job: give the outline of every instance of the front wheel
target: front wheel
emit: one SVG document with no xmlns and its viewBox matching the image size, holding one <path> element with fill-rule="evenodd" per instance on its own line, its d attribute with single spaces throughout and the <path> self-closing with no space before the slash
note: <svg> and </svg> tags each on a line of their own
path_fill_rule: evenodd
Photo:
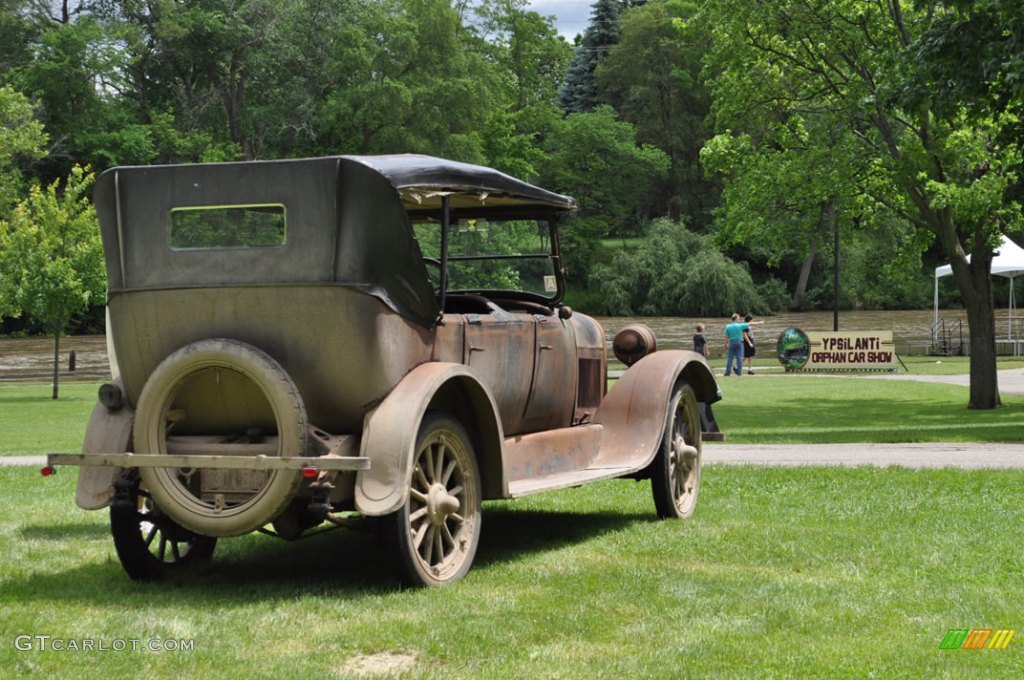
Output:
<svg viewBox="0 0 1024 680">
<path fill-rule="evenodd" d="M 681 382 L 672 392 L 661 448 L 654 461 L 651 475 L 652 491 L 659 518 L 688 518 L 694 513 L 699 490 L 701 470 L 701 426 L 698 402 L 692 386 Z"/>
<path fill-rule="evenodd" d="M 434 413 L 424 417 L 418 434 L 408 499 L 401 509 L 385 517 L 385 536 L 397 553 L 402 581 L 411 586 L 438 586 L 456 581 L 466 574 L 470 568 L 479 542 L 481 523 L 481 491 L 477 466 L 470 441 L 463 426 L 456 420 L 444 414 Z"/>
<path fill-rule="evenodd" d="M 111 530 L 117 554 L 124 570 L 132 580 L 155 580 L 210 560 L 217 542 L 217 538 L 198 535 L 180 526 L 156 507 L 148 494 L 136 487 L 132 491 L 129 499 L 115 501 L 110 508 Z"/>
</svg>

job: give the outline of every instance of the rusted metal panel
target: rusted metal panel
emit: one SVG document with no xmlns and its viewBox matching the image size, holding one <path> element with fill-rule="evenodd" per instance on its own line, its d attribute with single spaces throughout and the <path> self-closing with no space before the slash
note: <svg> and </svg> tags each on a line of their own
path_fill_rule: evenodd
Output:
<svg viewBox="0 0 1024 680">
<path fill-rule="evenodd" d="M 510 484 L 536 478 L 553 476 L 587 469 L 600 450 L 602 435 L 602 426 L 598 425 L 582 426 L 556 429 L 505 438 L 505 470 Z"/>
<path fill-rule="evenodd" d="M 511 434 L 523 431 L 523 414 L 529 393 L 534 363 L 535 341 L 535 324 L 529 315 L 513 314 L 499 316 L 479 314 L 470 316 L 465 327 L 466 363 L 490 390 L 497 404 L 504 431 Z"/>
<path fill-rule="evenodd" d="M 371 468 L 357 474 L 355 493 L 356 508 L 368 515 L 382 515 L 395 511 L 407 499 L 412 471 L 411 464 L 420 421 L 437 394 L 449 384 L 459 383 L 459 388 L 471 392 L 471 397 L 485 402 L 488 406 L 482 411 L 477 411 L 480 436 L 475 454 L 482 459 L 480 467 L 487 470 L 489 457 L 497 459 L 499 470 L 503 452 L 501 422 L 497 419 L 498 409 L 493 397 L 471 369 L 462 365 L 432 362 L 418 366 L 394 389 L 382 403 L 367 414 L 361 442 L 360 455 L 372 460 Z M 502 496 L 507 492 L 507 480 L 501 479 L 496 482 Z"/>
<path fill-rule="evenodd" d="M 529 396 L 521 427 L 516 430 L 506 429 L 506 432 L 534 432 L 569 426 L 572 421 L 575 393 L 577 381 L 576 340 L 573 325 L 553 315 L 549 316 L 532 316 L 536 332 L 533 369 L 529 389 Z"/>
<path fill-rule="evenodd" d="M 550 476 L 526 479 L 510 484 L 509 491 L 509 498 L 517 498 L 544 492 L 575 487 L 604 480 L 614 479 L 632 474 L 635 470 L 631 467 L 625 466 L 609 466 L 611 467 L 587 468 Z"/>
</svg>

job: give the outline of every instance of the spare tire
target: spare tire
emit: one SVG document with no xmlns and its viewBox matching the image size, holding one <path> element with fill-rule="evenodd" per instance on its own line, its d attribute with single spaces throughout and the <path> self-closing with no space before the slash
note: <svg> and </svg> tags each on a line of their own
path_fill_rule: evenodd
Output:
<svg viewBox="0 0 1024 680">
<path fill-rule="evenodd" d="M 163 360 L 148 378 L 136 407 L 133 442 L 136 454 L 167 454 L 169 435 L 182 435 L 182 440 L 227 442 L 232 455 L 256 455 L 299 456 L 305 453 L 307 438 L 307 415 L 298 390 L 286 371 L 270 356 L 249 344 L 229 339 L 208 339 L 186 345 Z M 279 470 L 266 472 L 234 471 L 148 467 L 139 469 L 144 485 L 157 505 L 178 524 L 200 535 L 222 537 L 244 534 L 266 525 L 286 508 L 302 480 L 300 470 Z"/>
</svg>

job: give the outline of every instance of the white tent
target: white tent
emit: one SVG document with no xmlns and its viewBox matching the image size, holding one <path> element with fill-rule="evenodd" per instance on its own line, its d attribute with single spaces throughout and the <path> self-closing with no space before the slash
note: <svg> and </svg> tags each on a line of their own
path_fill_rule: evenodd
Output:
<svg viewBox="0 0 1024 680">
<path fill-rule="evenodd" d="M 1019 246 L 1003 234 L 1001 244 L 994 254 L 991 271 L 993 275 L 1008 277 L 1010 281 L 1009 292 L 1009 322 L 1008 339 L 1013 340 L 1013 324 L 1015 308 L 1014 278 L 1019 275 L 1024 275 L 1024 249 Z M 952 274 L 952 266 L 947 264 L 935 269 L 934 306 L 934 329 L 938 324 L 938 278 Z"/>
</svg>

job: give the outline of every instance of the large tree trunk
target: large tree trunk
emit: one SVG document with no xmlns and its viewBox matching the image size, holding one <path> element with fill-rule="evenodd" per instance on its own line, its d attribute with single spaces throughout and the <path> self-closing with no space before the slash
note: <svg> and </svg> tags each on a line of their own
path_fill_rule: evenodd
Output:
<svg viewBox="0 0 1024 680">
<path fill-rule="evenodd" d="M 817 236 L 813 236 L 810 243 L 807 257 L 802 266 L 792 301 L 790 307 L 791 311 L 801 311 L 810 275 L 817 252 Z"/>
<path fill-rule="evenodd" d="M 993 409 L 1002 406 L 998 388 L 998 378 L 995 347 L 995 316 L 992 292 L 991 271 L 992 248 L 975 248 L 969 264 L 964 256 L 951 258 L 952 269 L 964 303 L 969 325 L 970 349 L 970 387 L 968 409 Z"/>
</svg>

